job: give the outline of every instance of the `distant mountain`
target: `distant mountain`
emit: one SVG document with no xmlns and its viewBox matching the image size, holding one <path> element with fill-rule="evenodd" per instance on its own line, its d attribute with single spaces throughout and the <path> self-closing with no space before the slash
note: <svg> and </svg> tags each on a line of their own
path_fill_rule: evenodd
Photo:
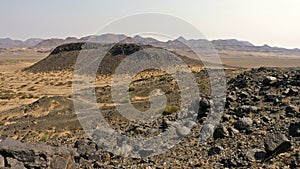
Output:
<svg viewBox="0 0 300 169">
<path fill-rule="evenodd" d="M 49 50 L 54 48 L 63 44 L 83 42 L 92 42 L 105 43 L 115 43 L 119 42 L 124 43 L 136 43 L 142 45 L 149 45 L 153 46 L 167 49 L 177 51 L 191 52 L 191 49 L 185 44 L 188 44 L 194 48 L 200 49 L 202 50 L 213 47 L 218 51 L 225 50 L 243 51 L 250 52 L 276 52 L 288 54 L 300 54 L 300 49 L 288 49 L 276 47 L 272 47 L 267 45 L 261 46 L 256 46 L 251 43 L 247 41 L 242 41 L 234 39 L 225 39 L 215 40 L 209 41 L 205 39 L 192 39 L 188 40 L 183 37 L 180 37 L 174 40 L 170 40 L 166 42 L 159 41 L 153 38 L 149 38 L 142 37 L 138 35 L 133 37 L 129 37 L 125 35 L 121 34 L 115 34 L 107 33 L 109 34 L 94 35 L 83 37 L 79 39 L 75 37 L 69 37 L 65 39 L 61 39 L 55 38 L 42 40 L 42 39 L 35 38 L 26 40 L 27 41 L 13 40 L 8 38 L 0 39 L 0 48 L 8 48 L 29 47 L 39 49 L 43 48 Z"/>
<path fill-rule="evenodd" d="M 210 41 L 216 46 L 234 46 L 249 47 L 253 47 L 254 45 L 247 41 L 241 41 L 234 39 L 229 39 L 227 40 L 216 40 Z"/>
<path fill-rule="evenodd" d="M 76 38 L 72 37 L 67 37 L 69 38 L 63 39 L 56 38 L 48 39 L 44 40 L 32 47 L 35 48 L 54 48 L 58 46 L 63 44 L 72 43 L 79 42 L 80 40 Z"/>
<path fill-rule="evenodd" d="M 113 34 L 107 33 L 109 34 L 95 35 L 89 36 L 81 38 L 80 40 L 83 41 L 95 42 L 102 43 L 116 43 L 127 38 L 128 37 L 122 34 Z"/>
<path fill-rule="evenodd" d="M 215 48 L 215 49 L 220 50 L 233 50 L 238 51 L 257 52 L 276 52 L 290 54 L 300 54 L 300 49 L 289 49 L 276 47 L 272 47 L 268 45 L 258 46 L 256 46 L 251 43 L 247 41 L 239 41 L 235 39 L 230 39 L 228 40 L 215 40 L 211 41 Z"/>
<path fill-rule="evenodd" d="M 214 40 L 210 42 L 219 50 L 248 50 L 246 49 L 250 48 L 254 47 L 254 45 L 247 41 L 239 41 L 235 39 L 231 39 L 227 40 Z"/>
<path fill-rule="evenodd" d="M 53 39 L 47 39 L 34 46 L 34 48 L 54 48 L 63 44 L 73 43 L 91 41 L 89 42 L 107 43 L 116 43 L 122 40 L 127 38 L 128 37 L 124 35 L 110 34 L 103 34 L 101 35 L 94 35 L 83 37 L 79 39 L 78 39 L 74 37 L 69 37 L 65 39 L 51 38 Z"/>
<path fill-rule="evenodd" d="M 40 38 L 31 38 L 23 42 L 24 43 L 26 47 L 31 47 L 35 46 L 44 40 Z"/>
<path fill-rule="evenodd" d="M 42 39 L 36 38 L 32 38 L 25 41 L 17 40 L 13 40 L 9 38 L 0 38 L 0 48 L 16 48 L 31 47 L 36 45 L 42 41 Z"/>
<path fill-rule="evenodd" d="M 137 43 L 143 45 L 147 45 L 151 44 L 149 45 L 156 43 L 161 42 L 157 40 L 156 39 L 147 37 L 147 38 L 142 37 L 138 35 L 137 35 L 132 39 Z"/>
<path fill-rule="evenodd" d="M 10 48 L 21 47 L 25 47 L 22 41 L 18 40 L 13 40 L 9 38 L 3 38 L 1 39 L 0 40 L 0 47 L 3 48 Z"/>
<path fill-rule="evenodd" d="M 245 51 L 248 52 L 273 52 L 289 54 L 300 54 L 300 49 L 297 48 L 293 49 L 288 49 L 276 47 L 272 47 L 267 45 L 261 46 L 256 46 L 251 43 L 247 41 L 240 41 L 235 39 L 221 40 L 214 40 L 209 42 L 211 43 L 208 43 L 209 41 L 205 39 L 195 39 L 187 40 L 182 37 L 180 37 L 174 40 L 165 42 L 152 43 L 149 45 L 152 45 L 158 47 L 166 48 L 172 50 L 181 50 L 190 51 L 190 49 L 186 44 L 195 48 L 206 49 L 208 44 L 209 45 L 219 51 L 222 50 Z"/>
</svg>

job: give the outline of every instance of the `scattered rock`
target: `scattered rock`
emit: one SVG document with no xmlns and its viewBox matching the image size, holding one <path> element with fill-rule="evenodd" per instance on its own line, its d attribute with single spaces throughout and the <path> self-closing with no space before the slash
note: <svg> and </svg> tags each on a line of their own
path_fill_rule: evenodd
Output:
<svg viewBox="0 0 300 169">
<path fill-rule="evenodd" d="M 5 167 L 5 161 L 4 157 L 0 155 L 0 167 Z"/>
<path fill-rule="evenodd" d="M 285 110 L 287 118 L 288 117 L 294 117 L 298 115 L 299 113 L 299 108 L 296 106 L 292 105 L 288 105 Z"/>
<path fill-rule="evenodd" d="M 164 118 L 162 121 L 161 126 L 160 126 L 162 129 L 166 129 L 167 128 L 173 124 L 173 122 L 171 122 L 168 118 Z"/>
<path fill-rule="evenodd" d="M 276 83 L 277 82 L 277 78 L 272 76 L 266 76 L 264 80 L 263 81 L 264 84 L 267 85 L 272 85 Z"/>
<path fill-rule="evenodd" d="M 203 111 L 204 110 L 210 107 L 210 101 L 209 100 L 205 98 L 201 98 L 200 103 L 200 107 Z"/>
<path fill-rule="evenodd" d="M 224 122 L 227 121 L 229 121 L 231 119 L 231 115 L 225 114 L 224 113 L 222 118 Z"/>
<path fill-rule="evenodd" d="M 223 151 L 224 150 L 223 147 L 219 146 L 215 146 L 211 148 L 210 148 L 208 152 L 208 155 L 211 156 L 216 154 L 220 154 L 222 150 Z"/>
<path fill-rule="evenodd" d="M 289 134 L 294 137 L 300 137 L 300 122 L 296 123 L 291 123 L 289 127 Z"/>
<path fill-rule="evenodd" d="M 248 160 L 252 161 L 256 160 L 260 161 L 264 160 L 266 153 L 264 150 L 256 148 L 252 148 L 254 149 L 249 149 L 245 152 L 245 156 L 249 159 Z"/>
<path fill-rule="evenodd" d="M 257 113 L 258 109 L 256 106 L 247 105 L 243 105 L 239 107 L 238 107 L 236 111 L 236 115 L 239 117 L 243 117 L 245 114 L 249 114 L 250 112 L 255 113 Z"/>
<path fill-rule="evenodd" d="M 252 100 L 255 102 L 257 102 L 261 100 L 262 99 L 258 96 L 254 96 Z"/>
<path fill-rule="evenodd" d="M 279 101 L 278 97 L 276 96 L 278 95 L 272 94 L 267 94 L 265 97 L 265 101 L 268 102 L 273 102 L 278 103 Z"/>
<path fill-rule="evenodd" d="M 79 164 L 80 163 L 82 168 L 91 169 L 93 168 L 92 162 L 90 162 L 90 161 L 83 158 L 80 158 Z"/>
<path fill-rule="evenodd" d="M 198 124 L 196 122 L 192 121 L 188 121 L 183 125 L 189 128 L 192 128 L 196 126 Z"/>
<path fill-rule="evenodd" d="M 88 158 L 89 155 L 94 153 L 97 149 L 97 147 L 96 143 L 93 142 L 89 140 L 83 139 L 81 139 L 76 141 L 74 147 L 77 148 L 77 153 L 78 153 L 83 157 Z"/>
<path fill-rule="evenodd" d="M 25 167 L 23 163 L 13 158 L 8 157 L 6 158 L 8 166 L 7 164 L 7 166 L 15 169 L 25 169 Z"/>
<path fill-rule="evenodd" d="M 265 115 L 265 116 L 262 117 L 262 120 L 267 123 L 269 123 L 271 120 L 271 118 Z"/>
<path fill-rule="evenodd" d="M 250 94 L 248 92 L 242 91 L 239 96 L 241 97 L 239 98 L 249 98 L 250 96 Z"/>
<path fill-rule="evenodd" d="M 213 136 L 215 140 L 220 138 L 224 138 L 229 136 L 229 132 L 228 132 L 227 128 L 222 125 L 219 125 L 214 131 Z"/>
<path fill-rule="evenodd" d="M 267 133 L 264 144 L 265 144 L 265 148 L 268 157 L 276 155 L 282 153 L 286 152 L 290 149 L 292 145 L 290 141 L 286 138 L 286 136 L 280 133 Z"/>
<path fill-rule="evenodd" d="M 226 159 L 222 159 L 221 162 L 225 168 L 237 168 L 238 166 L 238 165 L 236 161 L 237 160 L 233 158 L 235 157 L 229 157 Z"/>
<path fill-rule="evenodd" d="M 232 95 L 230 95 L 226 97 L 226 101 L 231 102 L 235 101 L 237 99 Z"/>
<path fill-rule="evenodd" d="M 69 159 L 64 158 L 60 156 L 55 156 L 54 155 L 53 160 L 50 165 L 50 168 L 56 168 L 54 169 L 58 168 L 56 169 L 63 168 L 71 168 L 72 164 L 70 163 Z"/>
<path fill-rule="evenodd" d="M 229 127 L 228 130 L 231 136 L 233 136 L 239 133 L 239 130 L 238 130 L 233 127 Z"/>
<path fill-rule="evenodd" d="M 187 136 L 185 135 L 189 134 L 190 130 L 191 129 L 185 126 L 179 126 L 181 127 L 177 127 L 176 130 L 177 135 L 181 137 L 183 136 Z"/>
<path fill-rule="evenodd" d="M 298 90 L 295 88 L 288 88 L 281 94 L 288 96 L 294 96 L 298 95 Z"/>
<path fill-rule="evenodd" d="M 246 130 L 250 129 L 251 125 L 252 127 L 253 121 L 251 118 L 247 117 L 242 117 L 244 118 L 241 118 L 235 123 L 234 127 L 240 131 L 242 130 Z"/>
</svg>

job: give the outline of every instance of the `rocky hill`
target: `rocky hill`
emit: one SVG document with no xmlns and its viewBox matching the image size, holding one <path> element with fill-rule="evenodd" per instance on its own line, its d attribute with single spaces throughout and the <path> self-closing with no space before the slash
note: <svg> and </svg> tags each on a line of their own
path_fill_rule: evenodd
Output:
<svg viewBox="0 0 300 169">
<path fill-rule="evenodd" d="M 78 39 L 74 37 L 68 37 L 65 39 L 57 39 L 59 38 L 47 39 L 42 41 L 33 47 L 38 49 L 41 48 L 53 48 L 53 49 L 61 45 L 71 43 L 85 42 L 90 41 L 88 42 L 106 43 L 114 43 L 119 42 L 127 37 L 125 35 L 109 34 L 102 34 L 104 35 L 94 36 L 89 36 L 83 37 Z"/>
<path fill-rule="evenodd" d="M 51 52 L 49 56 L 35 64 L 29 67 L 24 69 L 24 71 L 35 72 L 45 72 L 65 70 L 73 70 L 75 63 L 80 52 L 84 44 L 85 45 L 84 50 L 94 50 L 101 45 L 107 45 L 109 44 L 91 43 L 86 44 L 84 43 L 71 43 L 69 44 L 65 44 L 57 47 Z M 131 54 L 142 49 L 149 48 L 154 48 L 147 45 L 140 45 L 128 43 L 120 43 L 114 45 L 106 55 L 99 66 L 98 73 L 101 74 L 112 74 L 119 64 L 126 56 Z M 184 56 L 178 55 L 182 60 L 188 64 L 193 65 L 202 65 L 201 61 L 191 59 Z"/>
<path fill-rule="evenodd" d="M 78 56 L 79 55 L 83 45 L 85 45 L 85 43 L 72 43 L 70 44 L 66 44 L 59 46 L 52 51 L 49 56 L 35 64 L 25 69 L 24 70 L 24 71 L 35 72 L 46 72 L 55 71 L 68 70 L 72 71 L 74 68 L 74 66 Z M 127 55 L 139 50 L 143 48 L 140 46 L 132 44 L 123 44 L 121 45 L 116 45 L 109 51 L 107 55 L 103 60 L 103 65 L 100 65 L 101 69 L 99 69 L 99 72 L 112 73 L 108 71 L 111 70 L 110 71 L 114 70 L 123 58 Z M 89 49 L 85 48 L 86 50 L 90 50 L 97 49 L 98 46 L 103 44 L 99 44 L 93 43 L 95 44 L 89 44 Z"/>
</svg>

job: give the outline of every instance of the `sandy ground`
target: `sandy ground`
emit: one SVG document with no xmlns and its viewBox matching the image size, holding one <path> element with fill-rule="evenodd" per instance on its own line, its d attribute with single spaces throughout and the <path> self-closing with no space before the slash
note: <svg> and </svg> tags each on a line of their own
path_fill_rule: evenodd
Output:
<svg viewBox="0 0 300 169">
<path fill-rule="evenodd" d="M 250 52 L 230 51 L 220 51 L 219 54 L 221 56 L 222 64 L 235 67 L 248 68 L 269 67 L 299 67 L 300 65 L 300 55 L 283 54 L 275 53 Z"/>
<path fill-rule="evenodd" d="M 14 98 L 14 97 L 18 92 L 20 93 L 25 90 L 27 94 L 31 94 L 32 92 L 27 90 L 26 86 L 31 84 L 32 80 L 31 75 L 26 75 L 19 72 L 24 68 L 42 59 L 48 55 L 48 53 L 41 53 L 31 50 L 25 51 L 0 51 L 0 79 L 1 77 L 0 85 L 1 95 L 10 95 L 11 99 L 10 98 L 4 99 L 5 98 L 0 99 L 0 111 L 7 110 L 21 105 L 30 103 L 35 100 L 33 97 L 24 99 Z M 26 85 L 22 89 L 20 87 Z"/>
<path fill-rule="evenodd" d="M 0 87 L 2 95 L 10 95 L 10 98 L 6 99 L 0 99 L 0 111 L 7 110 L 21 105 L 30 103 L 35 100 L 44 96 L 67 96 L 72 94 L 72 74 L 69 72 L 44 73 L 32 74 L 34 73 L 21 72 L 22 69 L 31 65 L 46 57 L 50 53 L 40 53 L 33 50 L 27 50 L 23 51 L 0 51 Z M 231 51 L 220 51 L 219 54 L 223 63 L 225 68 L 252 68 L 264 66 L 269 67 L 300 67 L 300 56 L 294 55 L 287 55 L 275 53 L 255 53 Z M 98 77 L 98 86 L 104 86 L 109 84 L 110 77 Z M 201 68 L 196 68 L 198 72 Z"/>
</svg>

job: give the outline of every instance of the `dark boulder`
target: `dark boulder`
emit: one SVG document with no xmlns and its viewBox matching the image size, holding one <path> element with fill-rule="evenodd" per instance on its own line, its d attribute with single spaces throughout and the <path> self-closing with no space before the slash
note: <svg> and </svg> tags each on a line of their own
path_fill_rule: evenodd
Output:
<svg viewBox="0 0 300 169">
<path fill-rule="evenodd" d="M 251 118 L 247 117 L 242 117 L 244 118 L 240 118 L 234 125 L 234 127 L 240 131 L 245 130 L 249 130 L 253 123 L 253 120 Z"/>
<path fill-rule="evenodd" d="M 268 85 L 272 85 L 276 83 L 277 82 L 277 78 L 272 76 L 266 76 L 263 80 L 263 84 Z"/>
<path fill-rule="evenodd" d="M 289 127 L 289 135 L 293 136 L 294 137 L 300 137 L 300 122 L 296 123 L 291 123 Z"/>
<path fill-rule="evenodd" d="M 298 116 L 299 112 L 299 107 L 292 105 L 288 105 L 285 110 L 287 118 L 288 117 L 293 117 Z"/>
<path fill-rule="evenodd" d="M 211 148 L 210 148 L 208 152 L 209 157 L 210 156 L 214 155 L 219 154 L 224 150 L 223 147 L 219 146 L 215 146 Z"/>
<path fill-rule="evenodd" d="M 200 109 L 204 110 L 209 108 L 210 106 L 210 100 L 209 100 L 205 98 L 201 98 L 199 103 L 200 105 Z"/>
<path fill-rule="evenodd" d="M 276 155 L 289 151 L 292 145 L 290 141 L 288 140 L 286 136 L 280 133 L 267 133 L 264 143 L 266 152 L 268 157 Z"/>
<path fill-rule="evenodd" d="M 227 128 L 222 125 L 218 125 L 220 126 L 216 127 L 215 131 L 214 129 L 213 137 L 215 140 L 218 139 L 225 138 L 229 136 L 229 132 L 228 132 Z"/>
<path fill-rule="evenodd" d="M 265 156 L 266 156 L 266 152 L 264 150 L 256 148 L 252 148 L 254 149 L 250 149 L 246 150 L 245 155 L 249 161 L 253 161 L 256 160 L 260 161 L 264 160 Z"/>
<path fill-rule="evenodd" d="M 246 114 L 253 113 L 257 113 L 258 109 L 256 106 L 247 105 L 243 105 L 239 107 L 236 109 L 236 114 L 238 117 L 242 117 Z"/>
</svg>

